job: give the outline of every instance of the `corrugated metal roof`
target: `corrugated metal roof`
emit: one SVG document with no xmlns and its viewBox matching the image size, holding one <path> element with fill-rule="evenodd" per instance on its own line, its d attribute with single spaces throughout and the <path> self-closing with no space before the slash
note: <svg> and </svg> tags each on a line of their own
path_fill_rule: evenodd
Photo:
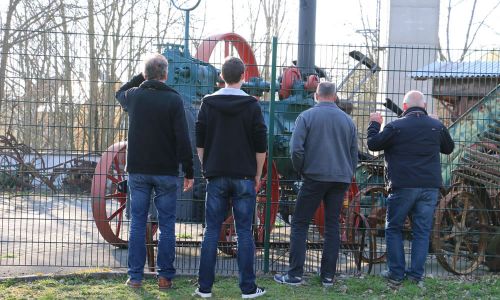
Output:
<svg viewBox="0 0 500 300">
<path fill-rule="evenodd" d="M 418 80 L 421 80 L 437 78 L 475 78 L 479 77 L 488 78 L 496 78 L 500 77 L 500 61 L 484 61 L 462 62 L 441 62 L 437 61 L 426 66 L 416 71 L 411 73 L 411 77 Z"/>
</svg>

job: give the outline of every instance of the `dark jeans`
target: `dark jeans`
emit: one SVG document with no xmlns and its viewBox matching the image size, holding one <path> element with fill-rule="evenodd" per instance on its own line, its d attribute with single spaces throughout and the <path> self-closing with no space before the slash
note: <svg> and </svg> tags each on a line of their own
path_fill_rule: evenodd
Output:
<svg viewBox="0 0 500 300">
<path fill-rule="evenodd" d="M 232 208 L 237 236 L 237 260 L 239 271 L 239 284 L 240 288 L 243 293 L 251 293 L 256 289 L 255 278 L 254 264 L 255 256 L 255 246 L 252 233 L 252 226 L 256 202 L 256 196 L 254 188 L 254 180 L 240 179 L 236 179 L 225 177 L 219 177 L 208 179 L 206 199 L 206 227 L 202 244 L 199 271 L 199 282 L 200 290 L 207 292 L 211 291 L 214 282 L 217 251 L 217 245 L 220 235 L 221 227 L 227 212 L 231 198 Z"/>
<path fill-rule="evenodd" d="M 340 245 L 339 218 L 343 203 L 344 194 L 349 186 L 349 183 L 331 182 L 320 182 L 306 179 L 299 191 L 291 227 L 289 269 L 288 274 L 295 277 L 302 277 L 306 251 L 306 238 L 310 222 L 321 202 L 323 199 L 324 205 L 324 215 L 325 221 L 324 240 L 324 244 L 321 263 L 321 278 L 334 278 Z"/>
<path fill-rule="evenodd" d="M 142 280 L 143 276 L 146 256 L 146 227 L 150 205 L 152 191 L 154 190 L 154 202 L 157 209 L 160 234 L 159 236 L 157 256 L 158 275 L 171 280 L 175 274 L 175 269 L 173 265 L 175 257 L 175 229 L 177 190 L 177 176 L 151 175 L 133 173 L 129 174 L 128 183 L 130 195 L 131 215 L 131 220 L 128 247 L 128 273 L 131 279 L 136 280 Z"/>
<path fill-rule="evenodd" d="M 406 275 L 416 280 L 421 280 L 424 273 L 424 267 L 428 252 L 430 233 L 432 228 L 434 211 L 436 206 L 439 190 L 436 188 L 397 188 L 392 191 L 387 200 L 387 210 L 385 230 L 386 234 L 387 258 L 387 265 L 392 278 L 398 280 L 402 280 L 405 275 L 405 257 L 402 233 L 405 221 L 408 215 L 412 215 L 412 232 L 411 261 L 410 268 L 406 271 Z"/>
</svg>

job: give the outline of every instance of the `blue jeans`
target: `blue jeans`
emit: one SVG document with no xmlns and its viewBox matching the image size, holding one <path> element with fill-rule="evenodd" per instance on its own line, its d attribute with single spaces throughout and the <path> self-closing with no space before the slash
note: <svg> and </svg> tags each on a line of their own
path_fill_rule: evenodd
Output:
<svg viewBox="0 0 500 300">
<path fill-rule="evenodd" d="M 295 277 L 302 277 L 304 271 L 304 267 L 306 250 L 306 241 L 309 224 L 321 202 L 324 201 L 324 243 L 321 264 L 321 278 L 334 278 L 340 245 L 339 218 L 343 203 L 344 195 L 349 185 L 348 183 L 332 182 L 322 182 L 305 179 L 302 186 L 299 191 L 291 226 L 289 268 L 288 275 Z"/>
<path fill-rule="evenodd" d="M 254 188 L 254 180 L 241 179 L 237 179 L 226 177 L 216 177 L 208 180 L 205 206 L 206 215 L 205 219 L 206 225 L 204 237 L 202 244 L 199 271 L 199 282 L 200 290 L 206 292 L 210 292 L 214 282 L 217 251 L 217 246 L 221 231 L 221 227 L 227 212 L 230 202 L 232 203 L 232 208 L 237 236 L 237 260 L 239 271 L 239 284 L 240 288 L 243 293 L 249 293 L 254 291 L 256 287 L 254 266 L 255 254 L 255 246 L 252 233 L 252 226 L 256 202 L 256 194 Z"/>
<path fill-rule="evenodd" d="M 406 276 L 416 280 L 421 280 L 424 273 L 424 267 L 428 252 L 430 235 L 433 222 L 433 218 L 438 196 L 439 189 L 435 188 L 395 188 L 389 195 L 387 202 L 387 209 L 385 230 L 386 236 L 387 258 L 387 263 L 391 278 L 398 280 L 402 280 L 405 276 L 405 256 L 402 235 L 402 231 L 408 214 L 412 217 L 412 231 L 411 262 L 410 267 L 406 272 Z"/>
<path fill-rule="evenodd" d="M 146 228 L 152 192 L 154 189 L 154 203 L 157 209 L 160 234 L 159 235 L 157 257 L 157 271 L 159 276 L 169 279 L 172 279 L 175 275 L 174 261 L 175 257 L 175 234 L 176 206 L 178 181 L 176 176 L 140 174 L 134 173 L 130 173 L 128 179 L 128 184 L 130 196 L 131 214 L 131 220 L 128 247 L 128 271 L 129 277 L 133 280 L 143 280 L 143 275 L 146 256 Z"/>
</svg>

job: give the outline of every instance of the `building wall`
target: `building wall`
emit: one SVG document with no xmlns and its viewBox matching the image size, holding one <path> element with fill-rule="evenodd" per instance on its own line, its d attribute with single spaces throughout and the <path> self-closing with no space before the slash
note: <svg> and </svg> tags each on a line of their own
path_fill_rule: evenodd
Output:
<svg viewBox="0 0 500 300">
<path fill-rule="evenodd" d="M 381 59 L 382 72 L 380 78 L 379 102 L 385 102 L 384 98 L 389 98 L 402 107 L 403 96 L 408 90 L 415 89 L 421 90 L 427 97 L 429 111 L 434 112 L 434 105 L 431 97 L 432 91 L 432 81 L 413 80 L 410 76 L 410 72 L 418 69 L 436 60 L 437 56 L 439 21 L 439 0 L 391 0 L 387 8 L 388 22 L 386 30 L 387 34 L 385 39 L 380 42 L 384 50 Z M 388 121 L 396 117 L 392 112 L 386 111 L 386 116 Z"/>
</svg>

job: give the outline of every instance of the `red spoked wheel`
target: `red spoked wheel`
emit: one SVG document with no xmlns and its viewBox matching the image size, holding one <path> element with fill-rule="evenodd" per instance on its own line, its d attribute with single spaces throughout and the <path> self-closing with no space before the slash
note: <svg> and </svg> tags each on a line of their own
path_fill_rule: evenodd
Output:
<svg viewBox="0 0 500 300">
<path fill-rule="evenodd" d="M 260 243 L 264 242 L 265 232 L 265 223 L 267 204 L 266 190 L 268 177 L 267 174 L 267 158 L 264 164 L 262 177 L 259 186 L 259 190 L 256 199 L 256 205 L 253 229 L 254 239 L 256 242 Z M 236 256 L 237 252 L 237 238 L 233 216 L 232 214 L 227 217 L 222 226 L 219 241 L 219 250 L 228 255 Z M 272 168 L 271 185 L 271 196 L 270 219 L 270 231 L 273 229 L 278 211 L 279 203 L 279 177 L 276 166 L 273 162 Z"/>
<path fill-rule="evenodd" d="M 195 58 L 208 63 L 212 53 L 219 42 L 223 41 L 225 44 L 224 56 L 229 56 L 229 45 L 235 48 L 239 56 L 246 66 L 245 73 L 245 81 L 247 81 L 253 77 L 260 77 L 254 53 L 251 47 L 245 39 L 236 33 L 226 33 L 224 34 L 219 34 L 211 36 L 201 42 L 197 48 Z"/>
<path fill-rule="evenodd" d="M 109 147 L 103 154 L 96 167 L 92 181 L 91 193 L 92 199 L 92 212 L 98 231 L 105 240 L 116 247 L 126 248 L 128 244 L 128 228 L 124 228 L 129 224 L 124 219 L 127 197 L 126 189 L 120 183 L 126 179 L 125 165 L 126 161 L 126 152 L 127 142 L 118 142 Z M 148 261 L 150 261 L 151 253 L 155 252 L 151 249 L 154 245 L 153 237 L 157 229 L 157 224 L 148 222 L 148 234 L 147 238 L 148 248 Z M 153 257 L 153 266 L 154 264 L 154 254 Z"/>
<path fill-rule="evenodd" d="M 372 263 L 380 263 L 385 262 L 386 258 L 385 239 L 386 202 L 388 193 L 384 187 L 380 186 L 369 186 L 361 191 L 361 195 L 368 201 L 369 211 L 367 218 L 374 241 L 374 252 L 372 258 L 363 257 L 364 262 L 365 261 L 371 260 Z"/>
</svg>

